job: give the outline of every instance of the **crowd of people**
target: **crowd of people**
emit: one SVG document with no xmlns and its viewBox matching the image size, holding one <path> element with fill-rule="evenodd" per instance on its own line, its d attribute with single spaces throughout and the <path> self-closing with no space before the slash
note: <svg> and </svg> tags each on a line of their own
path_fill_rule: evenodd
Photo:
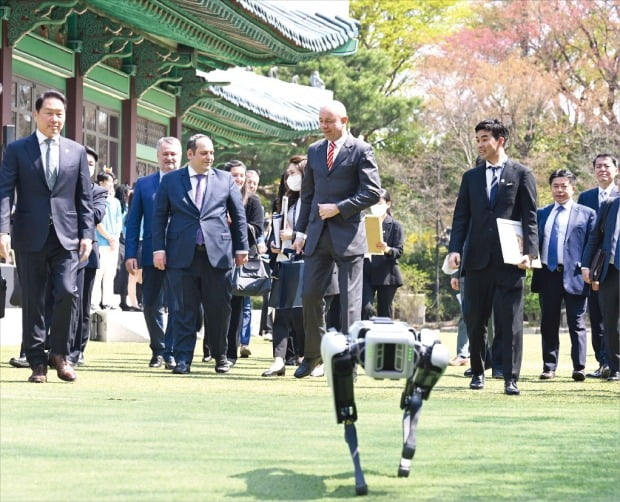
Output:
<svg viewBox="0 0 620 502">
<path fill-rule="evenodd" d="M 29 382 L 47 382 L 48 365 L 56 369 L 59 379 L 76 380 L 75 366 L 83 364 L 92 311 L 116 309 L 142 311 L 150 340 L 150 368 L 164 367 L 177 375 L 190 374 L 199 330 L 204 330 L 202 362 L 214 362 L 215 373 L 229 373 L 239 358 L 251 357 L 251 299 L 233 292 L 233 271 L 255 256 L 268 256 L 273 293 L 264 296 L 261 329 L 272 332 L 273 361 L 261 377 L 284 377 L 287 365 L 295 365 L 295 378 L 324 375 L 320 349 L 322 336 L 330 326 L 346 334 L 353 321 L 378 317 L 394 318 L 394 295 L 403 282 L 398 265 L 404 244 L 403 226 L 392 217 L 392 198 L 380 183 L 379 172 L 372 147 L 349 133 L 345 105 L 334 100 L 320 108 L 319 123 L 324 137 L 310 146 L 306 155 L 294 155 L 287 161 L 267 219 L 257 193 L 260 176 L 237 159 L 216 167 L 212 138 L 200 133 L 189 138 L 184 150 L 177 137 L 161 137 L 156 145 L 158 172 L 139 178 L 133 187 L 119 185 L 112 172 L 95 173 L 98 153 L 61 136 L 67 102 L 61 93 L 49 90 L 35 101 L 36 133 L 7 146 L 0 171 L 0 257 L 8 258 L 13 248 L 22 289 L 22 346 L 20 356 L 10 361 L 15 366 L 32 368 Z M 573 380 L 580 381 L 589 376 L 619 381 L 618 364 L 618 216 L 617 159 L 609 154 L 597 155 L 593 166 L 600 186 L 584 193 L 574 202 L 575 176 L 565 168 L 550 173 L 549 184 L 554 203 L 538 210 L 533 172 L 506 156 L 507 128 L 495 119 L 477 124 L 478 165 L 464 174 L 454 212 L 448 261 L 453 270 L 452 287 L 460 292 L 462 313 L 454 365 L 469 365 L 470 389 L 484 389 L 486 369 L 491 368 L 493 377 L 505 379 L 505 394 L 517 396 L 522 354 L 524 270 L 534 267 L 532 289 L 540 295 L 543 379 L 554 379 L 558 361 L 561 304 L 565 304 L 572 348 Z M 496 221 L 499 217 L 521 223 L 523 249 L 517 263 L 505 264 Z M 591 314 L 592 342 L 600 368 L 586 376 L 586 310 Z M 378 218 L 381 234 L 377 243 L 366 242 L 364 214 Z"/>
</svg>

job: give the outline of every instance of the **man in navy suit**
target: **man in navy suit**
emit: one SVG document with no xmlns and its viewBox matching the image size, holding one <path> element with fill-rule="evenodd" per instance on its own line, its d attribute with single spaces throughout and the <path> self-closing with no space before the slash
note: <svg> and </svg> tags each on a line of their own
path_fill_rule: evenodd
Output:
<svg viewBox="0 0 620 502">
<path fill-rule="evenodd" d="M 588 289 L 581 275 L 581 258 L 588 238 L 594 228 L 597 213 L 592 209 L 582 205 L 573 203 L 572 197 L 575 189 L 576 178 L 570 170 L 558 169 L 550 175 L 549 182 L 554 203 L 538 210 L 538 233 L 540 237 L 540 254 L 543 268 L 534 270 L 531 287 L 532 291 L 538 293 L 541 310 L 541 325 L 543 368 L 540 379 L 547 380 L 555 377 L 560 343 L 559 336 L 561 305 L 564 300 L 571 343 L 571 356 L 573 367 L 572 378 L 576 381 L 585 381 L 586 345 L 586 332 L 585 319 Z"/>
<path fill-rule="evenodd" d="M 164 329 L 164 310 L 165 272 L 154 267 L 153 258 L 152 231 L 155 195 L 163 176 L 181 166 L 182 150 L 179 140 L 173 137 L 163 137 L 158 140 L 156 147 L 159 171 L 137 180 L 127 221 L 125 243 L 125 265 L 128 272 L 133 275 L 142 267 L 142 297 L 143 313 L 150 339 L 151 358 L 149 367 L 160 367 L 164 364 L 167 369 L 173 369 L 176 365 L 174 361 L 170 318 Z M 141 267 L 138 265 L 139 241 L 142 240 Z"/>
<path fill-rule="evenodd" d="M 309 147 L 306 167 L 301 189 L 301 206 L 296 228 L 297 234 L 293 247 L 298 254 L 304 249 L 305 257 L 302 300 L 304 319 L 305 341 L 304 360 L 294 374 L 298 379 L 308 376 L 321 361 L 320 354 L 321 337 L 325 332 L 325 305 L 324 298 L 331 282 L 333 268 L 337 263 L 338 271 L 341 330 L 346 333 L 350 325 L 361 318 L 363 278 L 363 256 L 367 249 L 364 225 L 361 212 L 379 201 L 381 187 L 376 160 L 371 146 L 348 133 L 346 126 L 348 118 L 344 105 L 336 100 L 320 108 L 319 121 L 325 139 L 316 142 Z"/>
<path fill-rule="evenodd" d="M 59 379 L 72 382 L 76 377 L 75 371 L 67 361 L 76 317 L 78 296 L 76 283 L 78 262 L 87 260 L 91 252 L 94 233 L 91 187 L 86 151 L 83 146 L 60 135 L 66 116 L 66 98 L 60 92 L 49 90 L 38 97 L 35 104 L 36 133 L 7 145 L 0 173 L 0 257 L 8 258 L 12 244 L 16 252 L 17 267 L 22 287 L 22 338 L 27 359 L 33 371 L 28 381 L 36 383 L 46 382 L 48 357 L 45 351 L 46 328 L 45 317 L 45 299 L 48 281 L 53 283 L 54 301 L 50 332 L 50 348 L 49 361 L 56 368 Z M 11 237 L 9 230 L 14 193 L 16 197 L 15 217 Z"/>
<path fill-rule="evenodd" d="M 600 248 L 605 254 L 606 258 L 598 281 L 592 283 L 592 289 L 598 289 L 601 310 L 604 324 L 607 361 L 609 365 L 609 372 L 608 381 L 620 381 L 620 249 L 620 197 L 615 197 L 604 202 L 598 215 L 595 228 L 587 242 L 583 257 L 582 270 L 582 276 L 586 282 L 591 283 L 590 268 L 595 252 Z M 609 206 L 607 210 L 604 206 Z"/>
<path fill-rule="evenodd" d="M 479 159 L 476 167 L 464 173 L 454 211 L 449 247 L 449 266 L 454 269 L 460 268 L 462 255 L 462 274 L 466 277 L 464 315 L 470 342 L 470 360 L 472 372 L 470 388 L 476 390 L 484 388 L 484 368 L 487 344 L 486 327 L 493 309 L 501 325 L 496 327 L 502 333 L 502 356 L 505 394 L 517 396 L 520 392 L 517 386 L 522 358 L 523 312 L 523 298 L 525 269 L 530 267 L 531 260 L 538 256 L 538 242 L 536 218 L 536 186 L 534 176 L 529 169 L 507 157 L 504 150 L 508 135 L 508 129 L 495 118 L 478 123 L 475 128 Z M 523 238 L 522 261 L 517 265 L 504 264 L 496 218 L 509 219 L 521 223 Z"/>
<path fill-rule="evenodd" d="M 618 174 L 618 159 L 609 153 L 599 153 L 593 160 L 594 173 L 598 186 L 579 194 L 578 203 L 591 208 L 598 212 L 601 205 L 606 199 L 620 195 L 620 193 L 614 183 L 614 179 Z M 607 378 L 609 374 L 604 341 L 605 337 L 602 316 L 599 304 L 598 291 L 591 290 L 588 299 L 588 309 L 590 318 L 591 336 L 591 342 L 599 367 L 593 372 L 585 376 L 593 378 Z"/>
<path fill-rule="evenodd" d="M 214 151 L 212 142 L 207 135 L 197 134 L 189 139 L 187 145 L 188 164 L 185 168 L 170 172 L 161 181 L 156 195 L 153 219 L 153 262 L 156 269 L 167 271 L 169 288 L 169 307 L 172 311 L 171 324 L 176 365 L 172 373 L 185 374 L 190 372 L 196 340 L 196 327 L 204 309 L 208 326 L 209 346 L 216 361 L 215 372 L 226 373 L 231 368 L 226 357 L 227 345 L 226 337 L 231 315 L 232 265 L 240 266 L 247 261 L 248 247 L 246 218 L 241 193 L 228 172 L 213 169 Z"/>
</svg>

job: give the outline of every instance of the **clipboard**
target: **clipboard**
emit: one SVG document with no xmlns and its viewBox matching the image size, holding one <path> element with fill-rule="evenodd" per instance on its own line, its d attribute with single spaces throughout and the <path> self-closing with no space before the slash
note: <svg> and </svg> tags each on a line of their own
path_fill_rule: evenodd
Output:
<svg viewBox="0 0 620 502">
<path fill-rule="evenodd" d="M 508 264 L 517 265 L 522 261 L 523 255 L 523 232 L 521 222 L 507 219 L 497 218 L 498 231 L 504 263 Z M 539 256 L 531 262 L 531 268 L 543 268 Z"/>
<path fill-rule="evenodd" d="M 373 255 L 382 255 L 384 254 L 383 250 L 376 247 L 377 243 L 383 242 L 382 233 L 382 225 L 380 216 L 366 215 L 364 221 L 366 234 L 368 254 Z"/>
</svg>

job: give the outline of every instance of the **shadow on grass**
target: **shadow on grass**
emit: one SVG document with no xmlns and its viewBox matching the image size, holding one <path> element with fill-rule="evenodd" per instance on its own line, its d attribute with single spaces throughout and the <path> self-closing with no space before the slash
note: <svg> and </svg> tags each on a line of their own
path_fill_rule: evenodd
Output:
<svg viewBox="0 0 620 502">
<path fill-rule="evenodd" d="M 341 479 L 345 481 L 346 485 L 336 487 L 331 492 L 326 485 L 324 479 L 319 476 L 299 473 L 289 469 L 275 468 L 262 468 L 238 474 L 231 477 L 245 480 L 247 488 L 245 492 L 230 493 L 229 498 L 238 499 L 244 497 L 259 500 L 315 500 L 325 498 L 348 498 L 355 497 L 354 479 L 353 472 L 338 474 L 328 479 Z M 370 491 L 374 496 L 385 495 L 385 491 Z"/>
</svg>

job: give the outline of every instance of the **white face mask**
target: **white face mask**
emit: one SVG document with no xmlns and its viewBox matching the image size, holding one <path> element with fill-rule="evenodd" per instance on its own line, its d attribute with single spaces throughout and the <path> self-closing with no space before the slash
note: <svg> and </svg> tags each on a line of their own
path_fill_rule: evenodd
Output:
<svg viewBox="0 0 620 502">
<path fill-rule="evenodd" d="M 291 175 L 287 178 L 286 183 L 289 189 L 296 192 L 300 191 L 302 183 L 302 176 L 299 174 L 295 174 Z"/>
<path fill-rule="evenodd" d="M 386 203 L 379 203 L 370 207 L 370 211 L 373 216 L 378 216 L 380 217 L 386 214 L 388 207 Z"/>
</svg>

